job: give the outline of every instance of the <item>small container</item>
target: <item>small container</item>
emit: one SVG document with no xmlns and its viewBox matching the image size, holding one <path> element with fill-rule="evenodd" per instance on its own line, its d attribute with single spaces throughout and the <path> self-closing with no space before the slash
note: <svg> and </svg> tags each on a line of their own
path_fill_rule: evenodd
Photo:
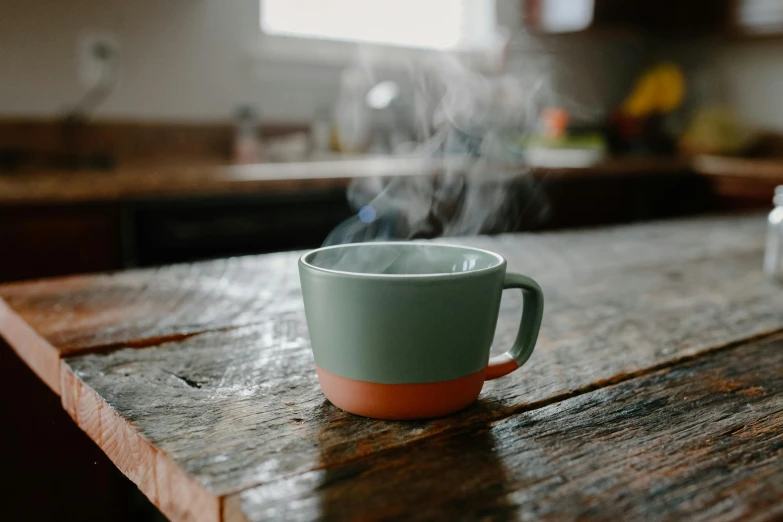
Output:
<svg viewBox="0 0 783 522">
<path fill-rule="evenodd" d="M 332 121 L 330 108 L 322 107 L 316 113 L 311 125 L 310 135 L 311 153 L 314 156 L 322 155 L 330 152 L 331 146 Z"/>
<path fill-rule="evenodd" d="M 764 269 L 767 275 L 780 281 L 783 282 L 783 186 L 778 186 L 775 191 L 775 195 L 773 201 L 775 207 L 769 215 L 768 222 L 768 229 L 766 249 L 764 263 Z"/>
<path fill-rule="evenodd" d="M 237 110 L 234 143 L 234 162 L 240 164 L 251 164 L 261 162 L 263 149 L 259 134 L 259 120 L 256 112 L 251 106 L 242 106 Z"/>
<path fill-rule="evenodd" d="M 366 73 L 359 69 L 353 68 L 342 72 L 340 92 L 334 113 L 335 130 L 339 152 L 351 154 L 363 153 L 370 141 L 370 113 L 365 102 L 365 98 L 367 90 L 367 78 Z"/>
</svg>

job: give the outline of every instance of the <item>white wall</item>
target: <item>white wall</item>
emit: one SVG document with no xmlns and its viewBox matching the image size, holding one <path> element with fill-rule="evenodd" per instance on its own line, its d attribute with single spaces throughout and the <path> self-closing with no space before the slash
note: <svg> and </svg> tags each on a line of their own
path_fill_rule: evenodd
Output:
<svg viewBox="0 0 783 522">
<path fill-rule="evenodd" d="M 742 42 L 723 47 L 717 55 L 718 66 L 723 72 L 728 100 L 742 118 L 750 124 L 772 130 L 783 131 L 783 40 L 766 40 L 768 41 Z"/>
<path fill-rule="evenodd" d="M 162 120 L 171 119 L 226 120 L 240 102 L 255 103 L 270 120 L 300 120 L 310 117 L 315 107 L 333 99 L 337 83 L 336 71 L 268 64 L 260 69 L 249 60 L 248 52 L 259 32 L 257 2 L 253 0 L 133 0 L 0 0 L 0 115 L 53 115 L 73 103 L 81 94 L 76 71 L 76 48 L 80 32 L 92 29 L 105 30 L 117 33 L 122 55 L 121 78 L 115 90 L 100 109 L 99 116 Z"/>
<path fill-rule="evenodd" d="M 747 40 L 721 40 L 714 38 L 703 38 L 694 40 L 656 41 L 650 55 L 675 60 L 683 66 L 686 71 L 689 100 L 696 106 L 717 104 L 730 107 L 742 121 L 753 127 L 771 130 L 783 131 L 783 39 Z"/>
<path fill-rule="evenodd" d="M 257 45 L 259 8 L 255 0 L 0 0 L 0 115 L 53 116 L 78 100 L 82 92 L 76 76 L 76 48 L 80 33 L 89 29 L 115 32 L 121 45 L 122 71 L 118 86 L 98 111 L 98 117 L 131 119 L 220 121 L 228 119 L 239 104 L 250 103 L 259 108 L 265 118 L 272 121 L 302 121 L 310 118 L 320 106 L 330 105 L 337 93 L 339 69 L 333 66 L 257 62 L 248 50 Z M 552 75 L 553 103 L 563 100 L 590 113 L 603 112 L 621 99 L 639 66 L 644 49 L 638 41 L 577 39 L 537 41 L 520 32 L 519 0 L 498 0 L 498 22 L 511 28 L 519 49 L 512 58 L 517 67 L 526 67 L 528 63 L 547 63 L 544 73 Z"/>
<path fill-rule="evenodd" d="M 588 34 L 562 35 L 543 38 L 533 38 L 521 28 L 522 21 L 521 4 L 520 0 L 498 0 L 498 23 L 510 29 L 513 35 L 512 49 L 516 50 L 511 57 L 511 68 L 522 69 L 529 66 L 535 67 L 546 77 L 552 104 L 565 106 L 575 116 L 592 121 L 600 119 L 622 102 L 631 87 L 636 76 L 644 65 L 648 46 L 642 38 L 628 35 Z"/>
</svg>

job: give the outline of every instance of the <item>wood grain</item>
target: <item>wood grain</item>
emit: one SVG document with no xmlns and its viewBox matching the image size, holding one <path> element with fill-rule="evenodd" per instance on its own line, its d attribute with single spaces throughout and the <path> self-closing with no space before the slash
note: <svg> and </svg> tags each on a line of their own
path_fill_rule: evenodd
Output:
<svg viewBox="0 0 783 522">
<path fill-rule="evenodd" d="M 214 521 L 220 519 L 220 499 L 211 494 L 179 468 L 166 454 L 139 435 L 133 427 L 92 390 L 86 387 L 64 366 L 62 376 L 62 406 L 80 428 L 100 447 L 117 467 L 144 492 L 151 501 L 169 518 L 178 521 Z"/>
<path fill-rule="evenodd" d="M 26 331 L 25 342 L 11 343 L 23 358 L 37 361 L 30 365 L 54 391 L 59 389 L 59 361 L 50 349 L 64 355 L 126 345 L 147 346 L 204 332 L 274 320 L 279 315 L 301 311 L 301 295 L 296 265 L 297 253 L 283 253 L 141 270 L 0 285 L 0 297 L 33 331 Z M 543 283 L 553 280 L 552 293 L 574 278 L 583 278 L 590 272 L 611 272 L 621 267 L 666 265 L 670 262 L 728 257 L 741 253 L 759 257 L 765 234 L 763 217 L 758 214 L 738 217 L 711 217 L 579 231 L 469 238 L 445 238 L 447 242 L 468 244 L 498 252 L 509 260 L 509 269 L 532 275 Z M 612 315 L 615 310 L 586 303 L 584 318 L 593 318 L 596 312 Z M 503 303 L 507 314 L 516 314 L 514 307 L 520 306 L 518 297 L 510 293 Z M 8 325 L 0 324 L 0 334 L 19 336 L 18 327 L 11 332 Z M 548 296 L 548 311 L 556 303 Z M 675 275 L 669 284 L 678 284 Z"/>
<path fill-rule="evenodd" d="M 144 498 L 135 485 L 124 477 L 89 437 L 75 425 L 62 407 L 60 397 L 50 391 L 4 341 L 0 338 L 0 366 L 5 394 L 0 401 L 0 444 L 2 459 L 0 470 L 0 490 L 3 501 L 0 505 L 0 520 L 5 522 L 40 521 L 107 522 L 166 522 L 156 509 Z"/>
<path fill-rule="evenodd" d="M 738 347 L 540 409 L 409 443 L 404 446 L 332 467 L 327 454 L 322 468 L 246 491 L 227 503 L 226 520 L 419 520 L 698 520 L 713 521 L 778 519 L 783 516 L 783 394 L 783 340 Z"/>
<path fill-rule="evenodd" d="M 7 343 L 27 365 L 49 388 L 59 395 L 60 391 L 60 378 L 59 374 L 60 362 L 60 355 L 57 350 L 37 333 L 9 307 L 0 298 L 0 332 Z"/>
<path fill-rule="evenodd" d="M 526 369 L 487 384 L 478 403 L 459 415 L 427 422 L 405 423 L 381 422 L 358 418 L 334 408 L 322 397 L 315 377 L 293 253 L 239 258 L 162 268 L 0 286 L 0 295 L 8 305 L 0 316 L 0 331 L 38 374 L 51 383 L 59 374 L 63 405 L 79 426 L 104 449 L 114 463 L 174 520 L 217 520 L 223 502 L 228 510 L 241 501 L 227 496 L 315 471 L 336 468 L 360 458 L 442 436 L 454 430 L 491 423 L 708 354 L 734 343 L 783 329 L 783 289 L 765 279 L 760 269 L 764 231 L 762 216 L 684 220 L 574 232 L 448 240 L 496 250 L 508 258 L 510 269 L 533 275 L 543 286 L 548 303 L 540 342 Z M 502 351 L 510 345 L 517 327 L 521 301 L 516 293 L 505 293 L 493 349 Z M 19 336 L 19 324 L 30 326 Z"/>
<path fill-rule="evenodd" d="M 270 314 L 301 309 L 301 303 L 296 261 L 299 253 L 284 253 L 172 266 L 151 270 L 139 270 L 0 285 L 0 296 L 37 332 L 64 354 L 126 343 L 148 344 L 156 339 L 265 321 Z M 610 270 L 623 266 L 664 264 L 670 261 L 728 256 L 740 252 L 758 252 L 764 243 L 765 223 L 762 214 L 736 217 L 709 217 L 658 222 L 589 230 L 535 234 L 511 234 L 492 237 L 447 238 L 443 241 L 472 245 L 496 251 L 509 259 L 509 269 L 525 272 L 535 277 L 561 278 L 596 270 Z"/>
<path fill-rule="evenodd" d="M 462 426 L 499 418 L 547 404 L 649 371 L 738 341 L 783 329 L 783 290 L 764 279 L 758 266 L 759 254 L 755 252 L 705 260 L 699 259 L 660 266 L 636 266 L 572 275 L 540 278 L 548 301 L 540 342 L 527 367 L 507 378 L 487 383 L 478 404 L 458 415 L 429 422 L 405 423 L 381 422 L 358 418 L 335 409 L 321 396 L 314 372 L 302 310 L 266 316 L 264 323 L 227 331 L 211 332 L 141 350 L 133 348 L 66 357 L 67 369 L 99 396 L 144 438 L 165 453 L 183 470 L 216 496 L 224 495 L 273 480 L 363 456 Z M 503 306 L 496 336 L 498 348 L 509 347 L 516 331 L 519 310 L 511 300 Z"/>
<path fill-rule="evenodd" d="M 558 231 L 543 233 L 513 234 L 459 238 L 440 238 L 435 241 L 463 244 L 491 250 L 501 254 L 508 260 L 509 270 L 521 271 L 536 277 L 549 276 L 555 278 L 578 276 L 594 271 L 611 271 L 617 268 L 635 266 L 663 266 L 672 261 L 707 259 L 760 250 L 764 245 L 766 230 L 766 214 L 746 213 L 733 215 L 693 217 L 596 228 Z"/>
<path fill-rule="evenodd" d="M 0 285 L 0 295 L 30 326 L 63 354 L 122 344 L 153 344 L 161 338 L 176 338 L 194 333 L 263 321 L 265 316 L 300 309 L 301 305 L 295 252 L 251 257 L 244 257 L 150 269 Z"/>
</svg>

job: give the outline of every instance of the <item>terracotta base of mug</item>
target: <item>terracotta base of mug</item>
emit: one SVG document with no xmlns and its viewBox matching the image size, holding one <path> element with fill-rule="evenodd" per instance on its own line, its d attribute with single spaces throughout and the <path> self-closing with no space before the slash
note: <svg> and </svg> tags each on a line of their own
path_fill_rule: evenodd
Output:
<svg viewBox="0 0 783 522">
<path fill-rule="evenodd" d="M 453 380 L 429 383 L 385 384 L 355 380 L 336 375 L 316 366 L 318 377 L 322 391 L 330 402 L 341 409 L 354 414 L 367 417 L 390 420 L 407 420 L 440 417 L 464 409 L 477 399 L 485 379 L 485 370 Z"/>
</svg>

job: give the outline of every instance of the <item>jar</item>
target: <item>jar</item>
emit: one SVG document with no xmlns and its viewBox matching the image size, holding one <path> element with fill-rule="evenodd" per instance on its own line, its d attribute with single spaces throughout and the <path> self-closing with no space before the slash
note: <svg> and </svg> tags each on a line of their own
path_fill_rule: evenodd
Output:
<svg viewBox="0 0 783 522">
<path fill-rule="evenodd" d="M 775 191 L 775 195 L 773 200 L 775 207 L 769 215 L 768 222 L 768 229 L 764 268 L 767 275 L 783 282 L 783 186 L 778 186 Z"/>
<path fill-rule="evenodd" d="M 240 164 L 248 164 L 259 163 L 262 159 L 262 145 L 259 136 L 259 121 L 257 112 L 251 106 L 241 106 L 237 111 L 234 141 L 234 162 Z"/>
</svg>

